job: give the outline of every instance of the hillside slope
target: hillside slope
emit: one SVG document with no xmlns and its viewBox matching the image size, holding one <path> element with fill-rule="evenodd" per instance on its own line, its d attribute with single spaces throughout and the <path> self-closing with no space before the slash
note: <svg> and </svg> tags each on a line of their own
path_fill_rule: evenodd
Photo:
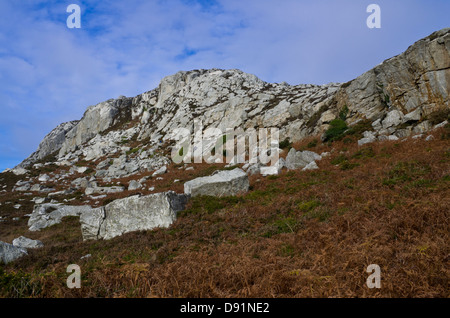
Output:
<svg viewBox="0 0 450 318">
<path fill-rule="evenodd" d="M 0 174 L 0 296 L 7 297 L 448 297 L 449 215 L 450 106 L 449 101 L 450 65 L 450 29 L 443 29 L 414 44 L 403 53 L 386 61 L 354 80 L 345 84 L 305 85 L 271 84 L 238 70 L 194 70 L 165 77 L 157 88 L 132 98 L 122 96 L 88 108 L 80 120 L 62 124 L 46 136 L 37 150 L 17 167 Z M 210 145 L 237 143 L 239 138 L 227 138 L 226 129 L 279 128 L 279 138 L 269 152 L 281 156 L 273 167 L 249 160 L 253 151 L 248 144 L 243 161 L 207 163 L 173 162 L 173 155 L 186 156 L 185 149 L 176 147 L 174 137 L 177 129 L 185 128 L 192 133 L 198 121 L 206 128 L 216 128 L 222 133 Z M 82 289 L 67 289 L 68 264 L 79 264 L 83 272 Z M 371 289 L 366 286 L 367 266 L 377 264 L 381 267 L 382 289 Z M 229 157 L 228 150 L 205 148 L 204 159 Z M 194 194 L 185 185 L 193 182 L 199 187 Z M 265 149 L 257 147 L 260 156 L 268 154 Z"/>
</svg>

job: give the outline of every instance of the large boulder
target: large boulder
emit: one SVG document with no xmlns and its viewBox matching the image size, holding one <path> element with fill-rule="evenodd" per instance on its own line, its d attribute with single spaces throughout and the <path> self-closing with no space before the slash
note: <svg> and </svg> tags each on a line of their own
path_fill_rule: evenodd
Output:
<svg viewBox="0 0 450 318">
<path fill-rule="evenodd" d="M 136 231 L 149 230 L 160 227 L 167 228 L 175 221 L 177 212 L 183 210 L 187 201 L 187 197 L 171 191 L 170 192 L 151 194 L 147 196 L 141 196 L 137 195 L 122 199 L 115 200 L 101 209 L 82 214 L 80 220 L 82 227 L 83 240 L 96 239 L 110 239 L 126 233 Z"/>
<path fill-rule="evenodd" d="M 84 213 L 92 213 L 93 209 L 89 206 L 67 206 L 60 204 L 45 203 L 43 204 L 35 206 L 31 215 L 28 222 L 29 230 L 32 231 L 39 231 L 50 226 L 61 223 L 62 219 L 69 216 L 79 216 Z"/>
<path fill-rule="evenodd" d="M 36 205 L 28 223 L 30 231 L 38 231 L 44 228 L 60 223 L 64 217 L 71 216 L 76 216 L 80 217 L 81 229 L 82 235 L 84 240 L 98 239 L 109 239 L 129 232 L 143 230 L 150 230 L 159 227 L 168 227 L 175 221 L 177 212 L 183 210 L 187 202 L 187 196 L 170 191 L 163 193 L 157 193 L 142 197 L 138 195 L 114 201 L 104 207 L 93 208 L 89 206 L 67 206 L 59 204 L 46 204 Z"/>
<path fill-rule="evenodd" d="M 8 264 L 9 263 L 23 256 L 27 255 L 27 251 L 25 249 L 17 247 L 11 244 L 0 241 L 0 263 Z"/>
<path fill-rule="evenodd" d="M 198 178 L 187 182 L 184 185 L 184 193 L 193 197 L 198 196 L 215 196 L 219 197 L 236 195 L 243 192 L 247 192 L 249 189 L 249 181 L 248 176 L 240 167 L 230 171 L 220 171 L 210 176 Z"/>
</svg>

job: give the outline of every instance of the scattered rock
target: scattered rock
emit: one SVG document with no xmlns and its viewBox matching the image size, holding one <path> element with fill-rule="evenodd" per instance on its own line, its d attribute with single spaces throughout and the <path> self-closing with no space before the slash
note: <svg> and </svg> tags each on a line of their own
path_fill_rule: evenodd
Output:
<svg viewBox="0 0 450 318">
<path fill-rule="evenodd" d="M 319 169 L 319 168 L 316 162 L 314 161 L 311 162 L 302 169 L 302 171 L 312 170 L 316 170 Z"/>
<path fill-rule="evenodd" d="M 142 184 L 141 184 L 135 180 L 133 180 L 129 183 L 128 190 L 128 191 L 132 191 L 142 188 Z"/>
<path fill-rule="evenodd" d="M 43 174 L 38 177 L 38 181 L 42 182 L 46 182 L 50 180 L 50 178 L 47 174 Z"/>
<path fill-rule="evenodd" d="M 224 196 L 230 196 L 249 191 L 249 182 L 248 175 L 241 168 L 237 168 L 230 171 L 220 171 L 211 176 L 198 178 L 185 183 L 184 186 L 184 193 L 193 197 L 205 195 L 206 196 L 215 196 L 219 197 Z"/>
<path fill-rule="evenodd" d="M 273 166 L 261 167 L 260 170 L 261 175 L 265 176 L 272 175 L 277 175 L 281 173 L 282 169 L 286 166 L 285 159 L 281 158 L 279 158 L 279 159 Z"/>
<path fill-rule="evenodd" d="M 364 138 L 363 138 L 358 141 L 358 145 L 361 146 L 365 144 L 372 143 L 376 141 L 377 140 L 374 133 L 366 131 L 366 132 L 363 133 Z"/>
<path fill-rule="evenodd" d="M 17 174 L 17 176 L 26 174 L 28 171 L 26 169 L 18 167 L 19 168 L 16 168 L 12 169 L 12 171 L 16 176 Z"/>
<path fill-rule="evenodd" d="M 308 164 L 314 161 L 323 159 L 322 158 L 322 157 L 316 153 L 315 153 L 311 151 L 297 151 L 293 148 L 292 147 L 286 158 L 286 166 L 288 169 L 293 170 L 306 167 Z"/>
<path fill-rule="evenodd" d="M 12 245 L 19 248 L 28 249 L 40 248 L 44 246 L 44 245 L 41 241 L 37 240 L 33 240 L 25 237 L 24 236 L 20 236 L 20 237 L 13 240 Z"/>
<path fill-rule="evenodd" d="M 153 177 L 164 174 L 167 172 L 167 168 L 166 166 L 162 166 L 162 167 L 155 171 L 152 175 Z"/>
</svg>

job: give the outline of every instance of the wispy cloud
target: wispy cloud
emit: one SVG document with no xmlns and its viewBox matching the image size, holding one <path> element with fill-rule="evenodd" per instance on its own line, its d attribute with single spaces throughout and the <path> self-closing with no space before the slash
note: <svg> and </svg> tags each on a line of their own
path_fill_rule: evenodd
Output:
<svg viewBox="0 0 450 318">
<path fill-rule="evenodd" d="M 238 68 L 271 82 L 318 83 L 350 80 L 384 60 L 405 50 L 410 44 L 434 31 L 448 26 L 449 1 L 435 0 L 429 1 L 407 0 L 389 1 L 385 0 L 376 1 L 382 8 L 382 30 L 369 30 L 365 25 L 367 5 L 375 1 L 331 0 L 306 1 L 294 0 L 191 0 L 151 1 L 141 0 L 111 1 L 5 0 L 0 3 L 0 170 L 19 162 L 35 150 L 41 139 L 60 122 L 81 118 L 87 106 L 121 95 L 134 96 L 157 86 L 161 78 L 181 70 L 204 68 Z M 71 3 L 78 3 L 82 9 L 82 29 L 68 29 L 66 25 L 66 6 Z"/>
</svg>

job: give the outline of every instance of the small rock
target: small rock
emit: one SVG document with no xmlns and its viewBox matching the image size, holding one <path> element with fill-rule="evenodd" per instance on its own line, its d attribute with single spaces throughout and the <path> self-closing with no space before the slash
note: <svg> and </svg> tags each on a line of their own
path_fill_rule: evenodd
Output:
<svg viewBox="0 0 450 318">
<path fill-rule="evenodd" d="M 50 180 L 50 178 L 47 174 L 43 174 L 38 177 L 38 181 L 42 182 L 46 182 Z"/>
<path fill-rule="evenodd" d="M 316 153 L 311 151 L 296 151 L 293 147 L 289 152 L 286 158 L 286 167 L 291 170 L 300 169 L 298 168 L 303 168 L 313 161 L 320 160 L 322 159 L 322 157 Z"/>
<path fill-rule="evenodd" d="M 315 170 L 319 169 L 319 168 L 315 161 L 313 161 L 310 163 L 301 170 L 304 171 L 311 170 Z"/>
<path fill-rule="evenodd" d="M 88 169 L 88 167 L 78 167 L 77 166 L 76 171 L 81 174 L 82 173 L 86 172 Z"/>
<path fill-rule="evenodd" d="M 128 191 L 132 191 L 142 188 L 142 184 L 141 184 L 135 180 L 133 180 L 129 183 L 128 190 Z"/>
<path fill-rule="evenodd" d="M 155 171 L 152 175 L 153 176 L 161 175 L 167 172 L 167 168 L 166 166 L 162 166 L 162 167 Z"/>
<path fill-rule="evenodd" d="M 433 129 L 438 129 L 444 127 L 448 124 L 448 121 L 447 120 L 435 126 L 434 127 Z"/>
<path fill-rule="evenodd" d="M 12 172 L 16 175 L 23 175 L 27 173 L 28 171 L 26 169 L 22 168 L 16 168 L 11 170 L 13 171 Z"/>
</svg>

